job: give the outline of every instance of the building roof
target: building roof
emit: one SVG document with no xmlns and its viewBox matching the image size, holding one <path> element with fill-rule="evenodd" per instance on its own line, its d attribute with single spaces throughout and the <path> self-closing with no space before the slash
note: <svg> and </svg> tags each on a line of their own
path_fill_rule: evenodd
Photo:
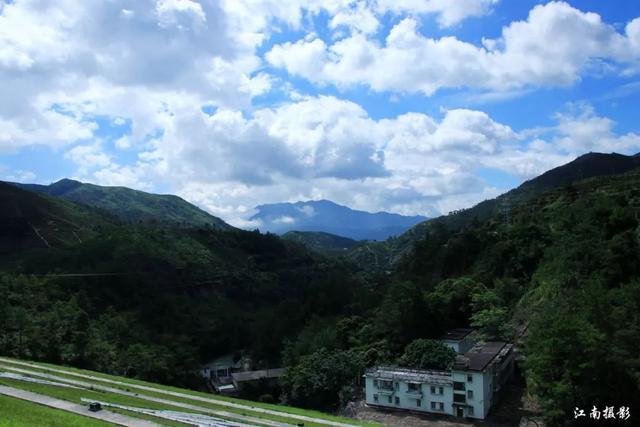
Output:
<svg viewBox="0 0 640 427">
<path fill-rule="evenodd" d="M 458 329 L 453 329 L 446 332 L 440 339 L 444 341 L 460 341 L 467 337 L 474 330 L 469 328 L 456 328 Z"/>
<path fill-rule="evenodd" d="M 461 370 L 482 371 L 486 369 L 491 363 L 500 362 L 505 356 L 509 354 L 512 349 L 513 345 L 502 342 L 487 342 L 476 344 L 473 348 L 463 355 L 457 356 L 453 368 L 455 370 Z"/>
<path fill-rule="evenodd" d="M 285 368 L 277 368 L 275 369 L 261 370 L 232 373 L 233 380 L 237 382 L 251 381 L 260 379 L 265 378 L 274 378 L 278 377 L 283 376 L 286 370 Z"/>
<path fill-rule="evenodd" d="M 419 370 L 394 367 L 376 367 L 366 371 L 365 376 L 377 379 L 390 380 L 398 380 L 407 382 L 424 383 L 444 385 L 452 385 L 452 379 L 451 372 L 442 371 Z"/>
<path fill-rule="evenodd" d="M 204 368 L 217 369 L 238 368 L 242 366 L 242 358 L 234 362 L 234 354 L 226 354 L 215 359 L 208 363 L 203 366 Z"/>
</svg>

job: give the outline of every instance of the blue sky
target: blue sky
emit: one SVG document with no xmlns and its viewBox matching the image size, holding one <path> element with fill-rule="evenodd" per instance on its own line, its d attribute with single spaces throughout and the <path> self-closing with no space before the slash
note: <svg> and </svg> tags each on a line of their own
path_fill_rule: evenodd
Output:
<svg viewBox="0 0 640 427">
<path fill-rule="evenodd" d="M 220 0 L 70 1 L 0 0 L 0 180 L 46 183 L 69 177 L 105 185 L 123 185 L 148 191 L 177 194 L 238 226 L 256 226 L 247 221 L 257 204 L 325 198 L 359 209 L 431 216 L 468 206 L 500 193 L 540 173 L 590 151 L 633 153 L 640 152 L 638 101 L 640 90 L 640 3 L 633 1 L 380 0 Z"/>
</svg>

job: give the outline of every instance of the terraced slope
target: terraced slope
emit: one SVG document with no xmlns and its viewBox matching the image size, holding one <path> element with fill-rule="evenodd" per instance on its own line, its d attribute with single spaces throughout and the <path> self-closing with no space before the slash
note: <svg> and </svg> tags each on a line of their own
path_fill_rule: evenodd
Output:
<svg viewBox="0 0 640 427">
<path fill-rule="evenodd" d="M 4 376 L 0 376 L 0 386 L 26 391 L 52 397 L 77 404 L 86 404 L 93 401 L 99 401 L 110 410 L 157 423 L 161 425 L 195 425 L 179 421 L 199 417 L 214 425 L 228 426 L 249 425 L 283 427 L 292 425 L 348 427 L 363 425 L 357 421 L 317 412 L 288 407 L 251 402 L 133 380 L 86 371 L 0 357 L 0 373 L 5 372 Z"/>
</svg>

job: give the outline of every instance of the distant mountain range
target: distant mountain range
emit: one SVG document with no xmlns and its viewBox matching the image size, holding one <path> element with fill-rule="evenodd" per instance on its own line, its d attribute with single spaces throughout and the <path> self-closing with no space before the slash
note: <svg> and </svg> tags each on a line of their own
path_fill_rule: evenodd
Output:
<svg viewBox="0 0 640 427">
<path fill-rule="evenodd" d="M 260 222 L 260 230 L 279 234 L 283 234 L 290 231 L 302 231 L 323 232 L 355 240 L 383 240 L 401 234 L 411 227 L 428 219 L 422 216 L 406 216 L 384 212 L 373 213 L 351 209 L 327 200 L 268 204 L 257 206 L 257 212 L 250 220 Z"/>
<path fill-rule="evenodd" d="M 11 183 L 17 187 L 38 193 L 56 197 L 72 202 L 104 210 L 127 222 L 155 223 L 191 227 L 209 227 L 221 230 L 229 230 L 233 227 L 216 217 L 174 195 L 161 195 L 148 193 L 123 187 L 110 187 L 84 183 L 69 179 L 63 179 L 50 185 L 27 184 Z"/>
</svg>

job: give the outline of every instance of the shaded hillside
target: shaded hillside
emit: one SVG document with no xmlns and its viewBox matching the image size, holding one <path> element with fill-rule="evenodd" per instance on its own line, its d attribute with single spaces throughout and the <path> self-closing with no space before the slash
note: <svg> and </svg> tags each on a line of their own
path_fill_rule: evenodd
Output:
<svg viewBox="0 0 640 427">
<path fill-rule="evenodd" d="M 34 184 L 13 184 L 21 188 L 61 198 L 69 201 L 103 209 L 128 222 L 151 222 L 182 226 L 199 227 L 209 227 L 222 230 L 228 230 L 233 228 L 220 219 L 211 215 L 199 208 L 174 195 L 160 195 L 148 193 L 123 187 L 107 187 L 83 183 L 68 179 L 64 179 L 47 186 Z"/>
<path fill-rule="evenodd" d="M 361 243 L 351 239 L 323 232 L 312 232 L 290 231 L 281 236 L 283 239 L 298 242 L 313 250 L 323 253 L 339 254 Z"/>
<path fill-rule="evenodd" d="M 130 224 L 113 220 L 100 223 L 90 208 L 2 184 L 0 189 L 5 237 L 12 246 L 11 257 L 0 256 L 0 354 L 66 364 L 175 384 L 197 386 L 201 384 L 194 374 L 202 363 L 224 354 L 242 352 L 253 360 L 257 367 L 280 367 L 284 340 L 296 335 L 309 318 L 334 318 L 350 314 L 367 302 L 367 291 L 362 289 L 364 282 L 354 277 L 346 267 L 312 252 L 296 242 L 285 241 L 276 236 L 238 230 L 224 231 L 205 228 L 160 227 L 148 224 Z M 29 224 L 36 226 L 52 245 L 45 245 L 29 231 Z"/>
<path fill-rule="evenodd" d="M 0 182 L 0 253 L 7 254 L 13 254 L 22 249 L 44 248 L 53 247 L 62 248 L 80 243 L 85 239 L 95 236 L 100 227 L 117 222 L 116 219 L 96 209 L 79 205 L 62 200 L 22 190 L 7 183 Z"/>
<path fill-rule="evenodd" d="M 289 231 L 301 231 L 324 232 L 356 240 L 382 240 L 402 233 L 414 225 L 427 219 L 421 216 L 405 216 L 383 212 L 373 213 L 356 210 L 325 200 L 303 202 L 268 204 L 255 207 L 259 211 L 250 219 L 260 223 L 260 229 L 278 234 L 283 234 Z"/>
<path fill-rule="evenodd" d="M 458 211 L 454 213 L 429 220 L 416 225 L 401 235 L 382 242 L 371 242 L 354 248 L 346 257 L 360 265 L 376 265 L 381 268 L 388 269 L 397 264 L 402 258 L 410 253 L 415 243 L 424 238 L 432 227 L 444 227 L 448 229 L 454 229 L 485 221 L 490 217 L 501 215 L 508 219 L 514 206 L 530 200 L 547 191 L 564 187 L 575 181 L 592 177 L 616 175 L 629 171 L 640 166 L 640 157 L 617 154 L 588 153 L 569 163 L 553 169 L 524 183 L 518 187 L 494 199 L 484 201 L 471 208 Z"/>
</svg>

